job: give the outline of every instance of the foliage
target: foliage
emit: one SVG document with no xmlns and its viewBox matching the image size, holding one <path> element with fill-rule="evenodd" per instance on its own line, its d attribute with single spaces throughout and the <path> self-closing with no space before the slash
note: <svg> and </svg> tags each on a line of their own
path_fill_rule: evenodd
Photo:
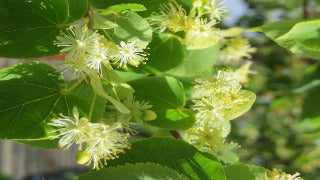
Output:
<svg viewBox="0 0 320 180">
<path fill-rule="evenodd" d="M 318 63 L 300 62 L 301 57 L 319 59 L 319 19 L 305 20 L 295 19 L 269 23 L 247 30 L 251 32 L 260 32 L 297 56 L 292 55 L 265 39 L 265 48 L 256 48 L 251 46 L 242 28 L 224 28 L 222 23 L 227 13 L 223 2 L 216 0 L 154 0 L 150 1 L 128 0 L 115 1 L 61 0 L 57 1 L 21 0 L 0 0 L 0 56 L 10 58 L 33 58 L 60 55 L 65 58 L 54 67 L 40 62 L 26 62 L 0 70 L 0 110 L 1 118 L 0 138 L 12 140 L 37 148 L 69 148 L 75 143 L 78 147 L 76 159 L 79 164 L 92 165 L 94 170 L 82 175 L 80 179 L 169 179 L 244 179 L 301 179 L 294 168 L 286 168 L 293 176 L 273 167 L 277 165 L 270 156 L 277 157 L 282 164 L 293 164 L 305 172 L 317 171 L 319 157 L 319 113 L 316 107 L 319 97 Z M 287 76 L 272 70 L 280 63 L 266 61 L 265 53 L 280 59 L 285 55 L 293 59 L 290 63 L 283 61 L 281 68 L 289 64 L 292 73 Z M 169 137 L 155 137 L 162 134 L 153 133 L 153 137 L 140 140 L 134 140 L 147 128 L 173 134 L 176 139 Z M 250 157 L 258 155 L 261 150 L 261 159 L 272 160 L 270 164 L 256 162 Z M 247 161 L 254 164 L 262 164 L 273 170 L 243 163 Z M 261 64 L 251 62 L 250 58 L 261 58 Z M 270 147 L 260 146 L 259 141 L 271 143 Z M 243 148 L 231 140 L 244 144 Z M 238 152 L 246 152 L 241 159 Z M 253 121 L 255 117 L 266 121 Z M 309 68 L 304 73 L 301 68 Z"/>
</svg>

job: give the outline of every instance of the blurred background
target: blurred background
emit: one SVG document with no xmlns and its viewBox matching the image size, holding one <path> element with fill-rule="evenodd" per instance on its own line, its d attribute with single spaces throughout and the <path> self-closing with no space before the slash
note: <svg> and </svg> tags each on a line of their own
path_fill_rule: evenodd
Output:
<svg viewBox="0 0 320 180">
<path fill-rule="evenodd" d="M 320 66 L 317 61 L 296 56 L 290 53 L 262 35 L 255 33 L 248 33 L 247 36 L 254 47 L 258 50 L 253 56 L 254 69 L 257 73 L 252 79 L 251 83 L 246 88 L 254 91 L 257 95 L 257 101 L 251 110 L 239 119 L 232 121 L 232 133 L 229 139 L 242 145 L 238 153 L 242 161 L 270 168 L 277 167 L 289 173 L 300 172 L 305 179 L 320 179 Z M 75 174 L 83 172 L 86 168 L 75 163 L 74 156 L 75 150 L 66 151 L 58 150 L 42 150 L 30 148 L 13 142 L 5 141 L 0 141 L 0 179 L 52 179 L 74 179 Z M 229 17 L 222 26 L 229 27 L 239 26 L 245 28 L 256 27 L 271 22 L 286 19 L 311 19 L 320 17 L 320 0 L 226 0 L 226 6 L 230 9 Z M 0 59 L 0 67 L 6 67 L 24 60 L 14 60 Z"/>
</svg>

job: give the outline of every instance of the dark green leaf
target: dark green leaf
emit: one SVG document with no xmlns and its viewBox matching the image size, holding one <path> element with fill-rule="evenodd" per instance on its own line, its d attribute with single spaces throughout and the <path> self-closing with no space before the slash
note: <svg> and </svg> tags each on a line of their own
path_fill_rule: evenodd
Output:
<svg viewBox="0 0 320 180">
<path fill-rule="evenodd" d="M 136 80 L 128 82 L 136 91 L 135 95 L 138 100 L 143 101 L 147 101 L 153 106 L 152 109 L 157 115 L 157 119 L 150 122 L 150 124 L 159 127 L 169 129 L 186 129 L 192 126 L 194 122 L 194 116 L 192 111 L 183 108 L 185 104 L 185 97 L 184 90 L 182 85 L 179 81 L 174 78 L 170 77 L 147 77 Z"/>
<path fill-rule="evenodd" d="M 58 48 L 53 43 L 60 30 L 70 26 L 70 24 L 84 15 L 87 10 L 87 0 L 50 0 L 46 1 L 38 0 L 0 0 L 0 56 L 4 57 L 19 58 L 26 58 L 47 56 L 59 54 Z"/>
<path fill-rule="evenodd" d="M 179 180 L 188 179 L 175 171 L 164 166 L 158 164 L 150 163 L 137 163 L 135 164 L 126 164 L 123 166 L 111 167 L 107 169 L 103 169 L 98 171 L 93 171 L 79 177 L 79 180 L 116 180 L 114 179 L 121 180 L 147 180 L 145 179 L 152 180 Z"/>
<path fill-rule="evenodd" d="M 67 115 L 71 115 L 73 106 L 77 106 L 81 114 L 88 117 L 90 113 L 93 117 L 99 118 L 97 117 L 103 113 L 104 106 L 100 107 L 103 102 L 97 101 L 101 105 L 92 107 L 91 104 L 93 102 L 93 91 L 84 84 L 67 94 L 65 93 L 66 84 L 62 76 L 53 68 L 45 64 L 34 62 L 27 63 L 23 63 L 7 68 L 0 70 L 0 114 L 1 118 L 0 123 L 0 138 L 5 139 L 28 140 L 32 140 L 34 141 L 44 139 L 48 137 L 47 124 L 53 117 L 60 113 Z"/>
<path fill-rule="evenodd" d="M 225 178 L 222 166 L 214 157 L 208 154 L 200 152 L 192 146 L 180 140 L 169 138 L 154 137 L 147 139 L 143 140 L 134 142 L 131 149 L 126 151 L 125 154 L 120 155 L 119 159 L 109 161 L 108 167 L 112 167 L 120 165 L 123 165 L 128 162 L 133 163 L 144 163 L 149 162 L 159 164 L 170 168 L 178 172 L 187 176 L 192 179 L 199 179 L 203 180 L 207 179 L 220 180 L 224 180 Z"/>
<path fill-rule="evenodd" d="M 160 34 L 157 36 L 155 36 L 149 46 L 150 48 L 150 54 L 149 59 L 147 62 L 147 66 L 153 70 L 156 70 L 162 72 L 166 71 L 175 67 L 181 64 L 185 58 L 185 51 L 183 46 L 180 41 L 176 38 L 172 36 L 164 34 Z"/>
</svg>

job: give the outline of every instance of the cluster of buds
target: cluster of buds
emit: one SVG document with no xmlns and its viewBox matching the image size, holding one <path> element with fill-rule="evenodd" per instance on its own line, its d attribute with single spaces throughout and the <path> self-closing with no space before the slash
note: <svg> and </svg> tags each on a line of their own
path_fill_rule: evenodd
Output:
<svg viewBox="0 0 320 180">
<path fill-rule="evenodd" d="M 126 131 L 131 133 L 132 134 L 136 134 L 136 130 L 132 127 L 131 128 L 131 124 L 136 123 L 141 123 L 154 120 L 157 116 L 155 112 L 151 110 L 149 110 L 153 107 L 148 102 L 142 101 L 143 102 L 137 101 L 135 100 L 134 96 L 131 95 L 121 102 L 130 110 L 130 114 L 125 114 L 118 111 L 117 110 L 115 106 L 113 105 L 108 106 L 108 107 L 111 111 L 108 116 L 108 120 L 114 122 L 120 122 Z"/>
<path fill-rule="evenodd" d="M 160 32 L 167 30 L 174 32 L 184 31 L 185 37 L 184 41 L 186 48 L 190 50 L 207 48 L 217 44 L 221 37 L 219 29 L 214 27 L 222 18 L 226 13 L 226 9 L 224 6 L 224 4 L 216 0 L 212 0 L 206 1 L 199 0 L 195 1 L 192 9 L 187 13 L 185 9 L 179 4 L 174 0 L 172 0 L 169 4 L 161 6 L 159 13 L 155 13 L 150 19 L 152 25 L 154 25 L 158 28 Z"/>
</svg>

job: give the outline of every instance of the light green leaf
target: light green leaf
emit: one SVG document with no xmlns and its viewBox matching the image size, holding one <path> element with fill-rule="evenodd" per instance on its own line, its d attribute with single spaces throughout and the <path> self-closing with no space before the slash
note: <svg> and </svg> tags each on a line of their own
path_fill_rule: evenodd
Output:
<svg viewBox="0 0 320 180">
<path fill-rule="evenodd" d="M 164 166 L 158 164 L 150 163 L 137 163 L 135 164 L 126 164 L 123 166 L 111 167 L 107 169 L 103 169 L 98 171 L 94 171 L 90 173 L 88 173 L 79 177 L 79 180 L 116 180 L 114 179 L 123 180 L 177 180 L 186 180 L 187 178 L 181 175 L 177 172 Z"/>
<path fill-rule="evenodd" d="M 121 12 L 125 10 L 130 10 L 136 12 L 143 11 L 147 10 L 145 6 L 141 4 L 132 3 L 128 3 L 126 4 L 119 4 L 111 6 L 104 10 L 101 10 L 100 13 L 102 15 L 108 15 L 112 13 L 117 13 Z"/>
<path fill-rule="evenodd" d="M 222 166 L 214 157 L 208 154 L 200 152 L 197 149 L 181 140 L 170 138 L 153 137 L 151 138 L 134 142 L 131 149 L 126 151 L 125 154 L 121 154 L 120 158 L 113 160 L 109 161 L 108 167 L 114 167 L 119 165 L 123 165 L 128 162 L 133 163 L 145 163 L 150 162 L 166 166 L 176 171 L 181 174 L 185 175 L 192 179 L 199 179 L 204 180 L 209 179 L 220 180 L 224 180 L 225 178 Z"/>
<path fill-rule="evenodd" d="M 128 82 L 136 91 L 135 95 L 138 100 L 143 101 L 147 101 L 154 107 L 150 108 L 157 114 L 157 119 L 149 122 L 151 125 L 167 129 L 186 129 L 192 126 L 194 122 L 194 116 L 192 111 L 183 108 L 185 104 L 185 97 L 184 90 L 182 85 L 179 81 L 172 77 L 147 77 Z"/>
<path fill-rule="evenodd" d="M 168 71 L 168 73 L 174 75 L 174 76 L 185 77 L 189 77 L 201 75 L 203 73 L 207 72 L 211 72 L 216 60 L 217 60 L 218 56 L 219 48 L 218 46 L 214 46 L 206 49 L 196 50 L 191 51 L 187 50 L 186 51 L 186 59 L 177 67 Z"/>
<path fill-rule="evenodd" d="M 263 26 L 258 29 L 264 33 L 270 38 L 280 45 L 290 50 L 292 53 L 297 54 L 302 56 L 316 59 L 320 59 L 320 36 L 319 32 L 320 26 L 320 20 L 298 21 L 300 20 L 289 20 L 285 21 L 281 21 L 268 24 Z"/>
<path fill-rule="evenodd" d="M 1 0 L 0 3 L 0 56 L 4 57 L 19 58 L 26 58 L 47 56 L 59 54 L 59 50 L 53 43 L 60 30 L 70 26 L 70 23 L 81 18 L 87 12 L 87 0 L 50 0 L 46 1 L 38 0 Z"/>
<path fill-rule="evenodd" d="M 152 39 L 152 29 L 147 21 L 137 14 L 131 11 L 125 11 L 117 15 L 114 16 L 114 21 L 118 26 L 118 27 L 114 29 L 114 34 L 119 40 L 128 41 L 133 41 L 137 40 L 139 47 L 143 48 L 147 46 Z"/>
<path fill-rule="evenodd" d="M 244 101 L 240 101 L 240 102 L 233 105 L 232 108 L 227 109 L 225 113 L 223 113 L 227 116 L 223 117 L 227 120 L 232 120 L 242 115 L 251 109 L 252 106 L 255 101 L 256 97 L 255 93 L 245 90 L 241 90 L 238 93 L 236 98 L 240 100 L 246 100 Z"/>
</svg>

